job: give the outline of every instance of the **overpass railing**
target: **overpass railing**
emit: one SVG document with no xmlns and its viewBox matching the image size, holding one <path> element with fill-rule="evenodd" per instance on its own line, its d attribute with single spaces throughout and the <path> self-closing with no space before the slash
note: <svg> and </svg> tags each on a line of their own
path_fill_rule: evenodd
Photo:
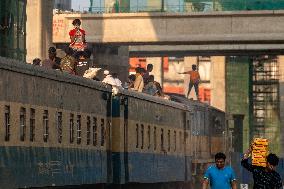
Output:
<svg viewBox="0 0 284 189">
<path fill-rule="evenodd" d="M 219 11 L 230 11 L 253 10 L 284 10 L 284 0 L 171 0 L 173 1 L 165 0 L 161 0 L 161 3 L 155 6 L 147 6 L 147 0 L 130 0 L 129 3 L 119 4 L 119 1 L 117 1 L 112 5 L 107 7 L 103 6 L 91 7 L 85 7 L 83 12 L 91 12 L 100 14 L 101 13 L 121 13 L 142 12 L 196 12 Z"/>
</svg>

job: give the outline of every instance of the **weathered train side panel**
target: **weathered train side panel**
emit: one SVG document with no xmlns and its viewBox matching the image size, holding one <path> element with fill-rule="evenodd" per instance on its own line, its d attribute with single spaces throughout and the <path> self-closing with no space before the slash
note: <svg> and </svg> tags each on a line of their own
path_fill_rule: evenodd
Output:
<svg viewBox="0 0 284 189">
<path fill-rule="evenodd" d="M 166 101 L 146 95 L 128 92 L 122 92 L 122 98 L 127 100 L 127 119 L 123 126 L 127 125 L 127 130 L 125 130 L 125 146 L 121 151 L 125 150 L 124 155 L 127 156 L 124 162 L 125 164 L 125 181 L 128 182 L 144 183 L 167 182 L 185 181 L 185 169 L 184 146 L 184 122 L 183 118 L 185 109 L 184 107 L 171 102 L 167 104 Z"/>
<path fill-rule="evenodd" d="M 0 182 L 1 188 L 17 188 L 59 185 L 75 185 L 101 183 L 108 183 L 111 177 L 109 168 L 111 164 L 109 157 L 110 139 L 109 132 L 110 128 L 107 107 L 108 102 L 104 97 L 110 97 L 111 89 L 99 83 L 90 81 L 77 77 L 66 75 L 59 72 L 31 66 L 5 59 L 0 58 L 0 115 L 2 126 L 0 129 Z"/>
</svg>

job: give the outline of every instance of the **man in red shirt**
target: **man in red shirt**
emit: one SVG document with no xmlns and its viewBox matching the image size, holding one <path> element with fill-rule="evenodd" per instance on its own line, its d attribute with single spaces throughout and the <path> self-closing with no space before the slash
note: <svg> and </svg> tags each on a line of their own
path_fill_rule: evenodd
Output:
<svg viewBox="0 0 284 189">
<path fill-rule="evenodd" d="M 188 97 L 193 86 L 194 86 L 195 91 L 196 95 L 196 98 L 199 99 L 199 94 L 198 96 L 199 88 L 200 76 L 198 70 L 197 72 L 197 67 L 194 63 L 192 66 L 192 71 L 182 72 L 184 73 L 178 73 L 181 74 L 188 74 L 190 75 L 189 90 L 188 88 L 187 99 Z"/>
<path fill-rule="evenodd" d="M 74 27 L 74 29 L 70 30 L 69 34 L 71 41 L 70 45 L 69 46 L 75 51 L 84 51 L 86 47 L 85 34 L 86 36 L 85 30 L 84 30 L 80 28 L 81 22 L 79 19 L 74 19 L 72 23 Z"/>
</svg>

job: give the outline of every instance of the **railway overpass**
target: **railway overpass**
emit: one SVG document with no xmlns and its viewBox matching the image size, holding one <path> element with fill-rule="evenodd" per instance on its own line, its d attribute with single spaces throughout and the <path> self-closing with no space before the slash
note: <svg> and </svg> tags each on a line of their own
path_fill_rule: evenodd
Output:
<svg viewBox="0 0 284 189">
<path fill-rule="evenodd" d="M 87 42 L 95 44 L 122 45 L 128 46 L 132 44 L 134 52 L 145 51 L 161 51 L 171 49 L 171 51 L 191 51 L 195 52 L 208 51 L 258 51 L 282 51 L 284 40 L 284 11 L 241 11 L 239 12 L 223 12 L 201 13 L 136 13 L 102 14 L 73 14 L 68 13 L 64 14 L 55 14 L 53 20 L 53 43 L 59 44 L 70 42 L 68 32 L 72 27 L 72 20 L 79 17 L 82 21 L 82 27 L 87 31 Z M 147 44 L 146 48 L 142 47 Z"/>
</svg>

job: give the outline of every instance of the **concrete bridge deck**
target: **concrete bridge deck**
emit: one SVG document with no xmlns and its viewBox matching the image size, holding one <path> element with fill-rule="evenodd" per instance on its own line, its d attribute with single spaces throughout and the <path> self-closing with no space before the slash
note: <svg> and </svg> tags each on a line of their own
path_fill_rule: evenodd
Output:
<svg viewBox="0 0 284 189">
<path fill-rule="evenodd" d="M 284 11 L 242 11 L 238 12 L 223 12 L 201 13 L 128 13 L 103 14 L 101 15 L 95 14 L 71 14 L 67 13 L 54 15 L 53 32 L 53 43 L 69 43 L 68 31 L 73 27 L 71 23 L 76 18 L 82 19 L 82 27 L 86 30 L 87 36 L 86 38 L 89 43 L 97 43 L 135 45 L 199 45 L 204 46 L 204 50 L 208 49 L 208 45 L 218 45 L 222 50 L 222 45 L 229 48 L 232 45 L 240 45 L 255 49 L 258 45 L 260 49 L 262 44 L 267 44 L 271 49 L 284 47 L 278 44 L 284 44 Z"/>
</svg>

